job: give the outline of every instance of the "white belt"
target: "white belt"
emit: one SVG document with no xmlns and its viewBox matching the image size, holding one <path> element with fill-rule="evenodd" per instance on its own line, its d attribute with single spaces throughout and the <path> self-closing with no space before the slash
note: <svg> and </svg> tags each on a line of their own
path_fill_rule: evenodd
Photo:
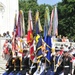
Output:
<svg viewBox="0 0 75 75">
<path fill-rule="evenodd" d="M 63 67 L 68 68 L 70 66 L 65 66 Z"/>
</svg>

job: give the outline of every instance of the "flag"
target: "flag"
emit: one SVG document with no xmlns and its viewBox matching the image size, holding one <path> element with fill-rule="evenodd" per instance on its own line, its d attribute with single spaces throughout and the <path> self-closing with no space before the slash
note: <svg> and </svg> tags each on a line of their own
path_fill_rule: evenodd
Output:
<svg viewBox="0 0 75 75">
<path fill-rule="evenodd" d="M 36 36 L 38 33 L 39 35 L 41 31 L 43 31 L 40 20 L 39 15 L 39 13 L 37 9 L 35 21 L 36 22 L 35 25 L 36 23 L 35 28 Z"/>
<path fill-rule="evenodd" d="M 15 14 L 14 23 L 13 35 L 13 37 L 17 37 L 18 33 L 18 29 L 17 22 L 17 14 Z"/>
<path fill-rule="evenodd" d="M 21 17 L 20 19 L 21 15 L 21 12 L 19 10 L 18 21 L 18 37 L 21 37 L 21 25 L 20 21 Z"/>
<path fill-rule="evenodd" d="M 21 15 L 20 13 L 21 16 L 20 17 L 21 19 L 20 18 L 21 30 L 21 36 L 25 36 L 25 28 L 24 19 L 24 15 L 22 10 L 20 10 Z"/>
<path fill-rule="evenodd" d="M 12 35 L 13 35 L 12 38 L 12 49 L 13 51 L 16 50 L 16 38 L 18 35 L 18 31 L 17 18 L 17 14 L 15 14 L 14 25 L 14 27 Z"/>
<path fill-rule="evenodd" d="M 42 32 L 43 30 L 41 25 L 40 18 L 38 19 L 39 23 L 39 31 Z"/>
<path fill-rule="evenodd" d="M 58 18 L 57 7 L 55 5 L 54 9 L 54 13 L 53 22 L 53 35 L 55 35 L 53 36 L 58 35 Z"/>
<path fill-rule="evenodd" d="M 51 57 L 51 46 L 52 48 L 51 36 L 47 35 L 46 40 L 45 44 L 46 42 L 46 48 L 47 52 L 46 59 L 48 62 L 49 63 L 50 63 Z"/>
<path fill-rule="evenodd" d="M 42 53 L 42 49 L 41 51 L 42 45 L 42 39 L 40 34 L 41 30 L 42 32 L 43 30 L 40 22 L 39 13 L 37 9 L 35 21 L 36 23 L 35 28 L 36 26 L 35 30 L 36 28 L 35 33 L 36 31 L 36 54 L 38 59 L 42 57 L 43 56 Z"/>
<path fill-rule="evenodd" d="M 33 26 L 32 19 L 31 10 L 29 10 L 28 19 L 28 28 L 27 39 L 27 43 L 29 43 L 33 41 Z"/>
<path fill-rule="evenodd" d="M 18 20 L 18 37 L 22 37 L 25 36 L 25 28 L 24 19 L 24 15 L 22 10 L 19 11 Z"/>
<path fill-rule="evenodd" d="M 44 30 L 44 40 L 46 40 L 46 36 L 47 36 L 50 24 L 50 20 L 49 9 L 50 8 L 46 7 L 45 12 L 45 17 Z"/>
<path fill-rule="evenodd" d="M 37 43 L 36 46 L 36 51 L 37 59 L 39 59 L 43 56 L 42 52 L 41 48 L 42 50 L 42 39 L 40 35 L 37 35 L 36 38 Z"/>
<path fill-rule="evenodd" d="M 44 41 L 46 41 L 47 32 L 47 28 L 45 24 L 44 26 Z"/>
<path fill-rule="evenodd" d="M 53 8 L 51 15 L 50 26 L 48 31 L 48 35 L 51 35 L 52 28 L 53 22 L 54 13 L 54 9 Z"/>
<path fill-rule="evenodd" d="M 34 58 L 34 47 L 32 46 L 33 44 L 34 39 L 33 38 L 33 28 L 32 17 L 31 10 L 29 10 L 28 19 L 28 27 L 27 40 L 28 45 L 29 43 L 30 49 L 30 57 L 32 61 Z"/>
</svg>

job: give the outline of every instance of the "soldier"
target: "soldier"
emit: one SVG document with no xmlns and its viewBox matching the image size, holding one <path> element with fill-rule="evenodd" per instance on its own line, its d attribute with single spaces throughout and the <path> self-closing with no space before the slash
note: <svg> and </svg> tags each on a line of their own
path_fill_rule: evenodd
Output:
<svg viewBox="0 0 75 75">
<path fill-rule="evenodd" d="M 70 50 L 73 48 L 72 43 L 69 44 L 71 45 L 67 48 Z"/>
<path fill-rule="evenodd" d="M 14 69 L 14 61 L 13 63 L 14 58 L 12 56 L 12 51 L 10 49 L 9 54 L 10 56 L 6 64 L 6 69 L 9 69 L 2 75 L 7 75 L 13 71 Z"/>
<path fill-rule="evenodd" d="M 21 62 L 20 61 L 20 57 L 19 57 L 17 52 L 15 52 L 16 56 L 14 59 L 14 71 L 13 71 L 8 75 L 16 75 L 20 70 L 20 66 Z"/>
<path fill-rule="evenodd" d="M 60 55 L 60 49 L 57 48 L 56 51 L 56 53 L 54 61 L 54 70 L 55 74 L 53 75 L 60 75 L 61 74 L 63 70 L 62 63 L 62 55 Z"/>
<path fill-rule="evenodd" d="M 63 62 L 64 74 L 65 75 L 71 74 L 72 66 L 71 58 L 70 57 L 68 52 L 65 52 L 63 59 Z"/>
<path fill-rule="evenodd" d="M 19 75 L 26 75 L 26 72 L 29 72 L 29 67 L 31 62 L 28 56 L 28 50 L 23 50 L 22 63 L 22 67 L 21 65 L 22 70 L 18 73 L 16 74 Z"/>
</svg>

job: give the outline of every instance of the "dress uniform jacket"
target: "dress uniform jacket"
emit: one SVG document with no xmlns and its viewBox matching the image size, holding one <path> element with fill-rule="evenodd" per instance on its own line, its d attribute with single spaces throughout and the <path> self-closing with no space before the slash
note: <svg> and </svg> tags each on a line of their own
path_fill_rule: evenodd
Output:
<svg viewBox="0 0 75 75">
<path fill-rule="evenodd" d="M 71 59 L 70 57 L 65 57 L 64 56 L 63 61 L 64 73 L 64 75 L 72 74 L 71 73 L 72 67 L 72 63 L 71 61 L 70 63 Z"/>
</svg>

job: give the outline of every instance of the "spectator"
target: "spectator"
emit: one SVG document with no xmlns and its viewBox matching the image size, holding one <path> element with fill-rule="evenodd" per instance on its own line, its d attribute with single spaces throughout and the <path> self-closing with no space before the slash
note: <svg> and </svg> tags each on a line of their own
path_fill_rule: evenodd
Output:
<svg viewBox="0 0 75 75">
<path fill-rule="evenodd" d="M 67 52 L 69 51 L 68 46 L 66 43 L 64 46 L 64 51 Z"/>
<path fill-rule="evenodd" d="M 62 37 L 62 42 L 65 42 L 65 36 Z"/>
<path fill-rule="evenodd" d="M 6 37 L 6 33 L 3 33 L 3 37 Z"/>
<path fill-rule="evenodd" d="M 72 43 L 71 42 L 70 45 L 68 48 L 70 51 L 73 47 Z"/>
<path fill-rule="evenodd" d="M 60 49 L 64 49 L 63 43 L 62 45 L 61 43 Z"/>
<path fill-rule="evenodd" d="M 67 36 L 65 38 L 65 42 L 69 42 L 69 40 Z"/>
<path fill-rule="evenodd" d="M 61 39 L 61 35 L 60 35 L 57 37 L 57 41 L 59 42 L 63 41 Z"/>
<path fill-rule="evenodd" d="M 8 30 L 6 33 L 6 37 L 8 38 L 12 38 L 11 37 Z"/>
<path fill-rule="evenodd" d="M 69 42 L 74 42 L 72 38 L 71 39 L 70 37 Z"/>
</svg>

